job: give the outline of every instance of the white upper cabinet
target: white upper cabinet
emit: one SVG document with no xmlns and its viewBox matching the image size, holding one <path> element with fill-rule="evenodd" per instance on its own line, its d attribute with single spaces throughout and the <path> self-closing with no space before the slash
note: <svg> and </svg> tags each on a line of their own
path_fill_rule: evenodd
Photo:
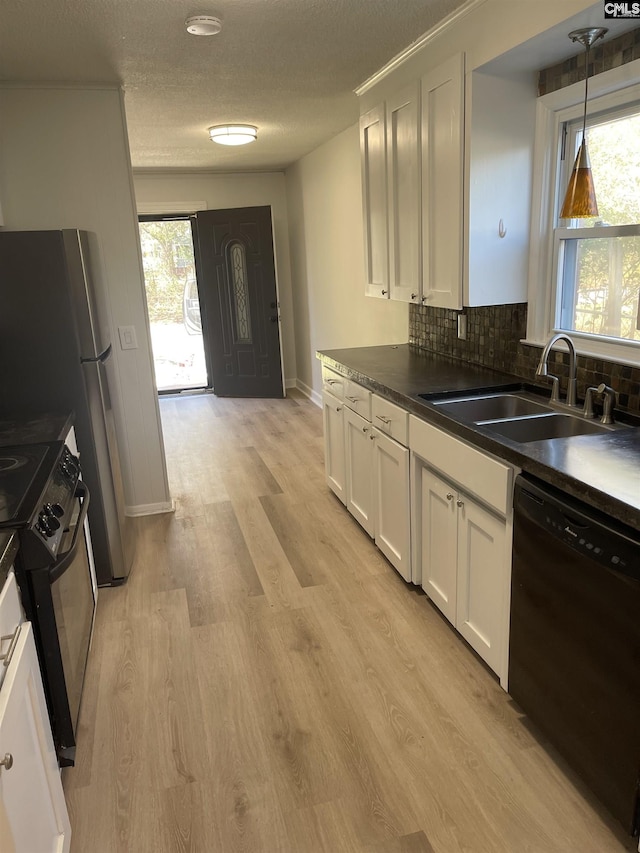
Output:
<svg viewBox="0 0 640 853">
<path fill-rule="evenodd" d="M 365 262 L 366 295 L 389 299 L 387 213 L 386 142 L 385 111 L 383 104 L 360 116 L 360 132 Z"/>
<path fill-rule="evenodd" d="M 470 306 L 526 302 L 532 176 L 532 150 L 535 133 L 535 89 L 529 74 L 496 75 L 479 68 L 465 73 L 465 55 L 459 52 L 396 93 L 361 117 L 364 223 L 369 295 L 457 310 Z"/>
<path fill-rule="evenodd" d="M 391 299 L 408 302 L 419 302 L 422 295 L 421 270 L 421 202 L 420 179 L 421 162 L 420 145 L 420 112 L 419 85 L 417 81 L 387 101 L 387 163 L 389 230 L 389 286 Z"/>
<path fill-rule="evenodd" d="M 463 299 L 465 306 L 518 303 L 527 301 L 527 288 L 533 152 L 535 133 L 535 89 L 530 75 L 513 74 L 509 77 L 491 75 L 480 71 L 473 71 L 466 76 L 465 119 L 465 145 L 466 193 L 465 214 L 466 230 Z"/>
<path fill-rule="evenodd" d="M 423 295 L 427 305 L 453 309 L 462 309 L 463 200 L 464 88 L 464 55 L 459 53 L 422 77 L 422 245 Z"/>
</svg>

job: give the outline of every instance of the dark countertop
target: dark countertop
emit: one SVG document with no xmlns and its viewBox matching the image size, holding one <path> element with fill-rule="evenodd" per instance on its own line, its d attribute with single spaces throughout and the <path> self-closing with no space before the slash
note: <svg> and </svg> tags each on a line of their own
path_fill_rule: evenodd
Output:
<svg viewBox="0 0 640 853">
<path fill-rule="evenodd" d="M 635 529 L 640 531 L 640 429 L 629 428 L 604 434 L 580 436 L 520 444 L 492 433 L 485 427 L 455 419 L 418 395 L 427 394 L 434 398 L 481 390 L 514 390 L 533 387 L 518 377 L 471 365 L 406 345 L 367 347 L 317 352 L 317 356 L 324 364 L 421 417 L 577 498 Z"/>
<path fill-rule="evenodd" d="M 9 418 L 0 417 L 0 446 L 10 446 L 64 440 L 74 421 L 74 413 L 68 412 L 66 413 L 46 413 L 36 416 L 32 416 Z"/>
</svg>

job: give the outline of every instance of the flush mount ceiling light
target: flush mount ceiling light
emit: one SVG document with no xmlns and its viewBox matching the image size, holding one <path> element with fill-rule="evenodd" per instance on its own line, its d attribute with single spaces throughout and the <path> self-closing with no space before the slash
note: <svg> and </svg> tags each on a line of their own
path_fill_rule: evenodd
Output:
<svg viewBox="0 0 640 853">
<path fill-rule="evenodd" d="M 585 91 L 582 139 L 570 178 L 560 216 L 562 218 L 583 218 L 599 216 L 586 140 L 586 129 L 588 86 L 588 66 L 589 50 L 594 42 L 605 35 L 608 30 L 604 28 L 586 28 L 569 32 L 569 38 L 574 42 L 579 41 L 585 48 Z"/>
<path fill-rule="evenodd" d="M 211 140 L 219 144 L 232 146 L 243 145 L 257 140 L 257 127 L 251 125 L 239 124 L 234 125 L 219 125 L 211 127 L 208 130 Z"/>
<path fill-rule="evenodd" d="M 222 23 L 220 19 L 216 17 L 207 15 L 196 15 L 188 18 L 185 22 L 186 29 L 190 34 L 200 36 L 209 36 L 214 35 L 220 32 L 222 28 Z"/>
</svg>

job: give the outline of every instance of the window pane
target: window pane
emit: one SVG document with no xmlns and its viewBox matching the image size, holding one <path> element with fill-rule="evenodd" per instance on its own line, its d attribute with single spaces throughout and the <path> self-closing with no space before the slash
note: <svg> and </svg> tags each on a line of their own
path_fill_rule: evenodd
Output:
<svg viewBox="0 0 640 853">
<path fill-rule="evenodd" d="M 565 329 L 631 340 L 640 341 L 640 332 L 638 328 L 638 296 L 640 288 L 640 236 L 579 239 L 565 241 L 561 327 Z"/>
<path fill-rule="evenodd" d="M 244 245 L 237 243 L 231 247 L 231 269 L 235 308 L 236 343 L 252 343 L 251 334 L 251 322 L 249 310 L 249 299 L 245 252 Z"/>
<path fill-rule="evenodd" d="M 640 223 L 640 115 L 637 114 L 587 128 L 587 140 L 600 218 L 594 224 L 620 225 Z"/>
</svg>

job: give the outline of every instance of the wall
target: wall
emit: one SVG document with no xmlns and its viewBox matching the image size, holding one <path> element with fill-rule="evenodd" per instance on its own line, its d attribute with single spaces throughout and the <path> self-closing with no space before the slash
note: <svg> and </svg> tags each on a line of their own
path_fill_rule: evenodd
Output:
<svg viewBox="0 0 640 853">
<path fill-rule="evenodd" d="M 165 173 L 140 171 L 134 173 L 134 185 L 136 200 L 139 208 L 146 212 L 152 204 L 155 212 L 160 212 L 158 205 L 164 208 L 162 212 L 179 212 L 171 207 L 171 202 L 205 201 L 207 209 L 223 209 L 228 208 L 271 205 L 276 255 L 276 269 L 280 300 L 282 345 L 285 379 L 288 385 L 295 384 L 297 374 L 289 242 L 285 177 L 283 173 L 218 174 L 206 173 Z"/>
<path fill-rule="evenodd" d="M 134 512 L 166 510 L 170 507 L 158 406 L 154 385 L 132 185 L 128 144 L 121 92 L 115 87 L 30 87 L 6 86 L 0 89 L 0 190 L 5 228 L 16 230 L 79 228 L 96 233 L 99 252 L 92 256 L 94 276 L 107 293 L 112 340 L 116 342 L 118 325 L 135 325 L 140 348 L 126 351 L 114 346 L 116 386 L 112 391 L 127 509 Z"/>
<path fill-rule="evenodd" d="M 408 332 L 408 310 L 406 304 L 365 297 L 364 255 L 358 126 L 353 126 L 297 162 L 286 172 L 296 339 L 296 360 L 300 384 L 319 392 L 321 385 L 320 365 L 315 356 L 315 350 L 407 342 Z"/>
</svg>

